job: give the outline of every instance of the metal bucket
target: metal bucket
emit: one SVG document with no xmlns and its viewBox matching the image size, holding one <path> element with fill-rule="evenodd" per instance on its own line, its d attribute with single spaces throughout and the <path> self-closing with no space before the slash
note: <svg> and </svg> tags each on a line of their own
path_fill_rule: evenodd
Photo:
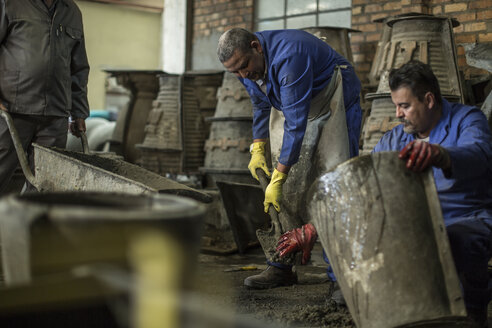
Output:
<svg viewBox="0 0 492 328">
<path fill-rule="evenodd" d="M 216 111 L 214 116 L 207 119 L 211 124 L 210 135 L 205 144 L 204 148 L 206 152 L 204 164 L 199 170 L 206 174 L 207 187 L 216 188 L 216 181 L 223 181 L 241 183 L 257 184 L 256 180 L 253 179 L 247 167 L 250 159 L 249 146 L 253 139 L 252 134 L 252 107 L 250 98 L 244 87 L 232 73 L 225 72 L 222 86 L 217 93 L 218 102 Z"/>
<path fill-rule="evenodd" d="M 455 269 L 431 170 L 419 175 L 407 170 L 403 162 L 398 159 L 397 152 L 383 152 L 352 159 L 339 165 L 332 171 L 322 176 L 314 183 L 310 194 L 309 213 L 324 249 L 327 253 L 350 311 L 357 326 L 361 328 L 410 327 L 430 325 L 434 327 L 454 327 L 466 314 L 458 279 Z"/>
<path fill-rule="evenodd" d="M 0 232 L 2 263 L 6 284 L 28 283 L 32 278 L 48 274 L 67 271 L 76 266 L 86 264 L 108 264 L 123 267 L 129 267 L 129 250 L 146 236 L 157 236 L 171 240 L 176 247 L 176 254 L 183 254 L 182 260 L 176 261 L 169 259 L 168 265 L 180 266 L 180 275 L 186 280 L 185 275 L 190 272 L 198 254 L 204 208 L 195 201 L 176 196 L 166 195 L 140 195 L 97 193 L 68 193 L 27 194 L 5 198 L 0 203 Z"/>
</svg>

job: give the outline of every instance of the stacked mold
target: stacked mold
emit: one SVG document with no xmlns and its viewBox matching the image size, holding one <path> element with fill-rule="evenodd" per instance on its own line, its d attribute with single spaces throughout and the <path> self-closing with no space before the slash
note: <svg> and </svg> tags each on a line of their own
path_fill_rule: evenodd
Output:
<svg viewBox="0 0 492 328">
<path fill-rule="evenodd" d="M 209 137 L 206 142 L 204 148 L 206 152 L 204 166 L 199 170 L 206 175 L 206 183 L 207 187 L 215 187 L 215 181 L 221 181 L 247 183 L 257 183 L 251 176 L 247 167 L 250 159 L 249 146 L 252 141 L 252 106 L 249 95 L 244 87 L 232 73 L 225 72 L 222 85 L 217 92 L 217 107 L 214 116 L 205 120 L 211 124 Z"/>
<path fill-rule="evenodd" d="M 362 154 L 370 153 L 384 133 L 401 123 L 395 116 L 395 107 L 391 100 L 388 78 L 390 70 L 401 66 L 411 60 L 419 60 L 430 65 L 439 82 L 442 96 L 450 101 L 463 101 L 463 95 L 461 82 L 457 64 L 456 48 L 454 43 L 453 28 L 459 25 L 457 21 L 450 18 L 418 14 L 420 15 L 403 15 L 386 19 L 384 28 L 370 75 L 370 80 L 374 82 L 379 78 L 377 92 L 366 94 L 366 99 L 372 100 L 371 112 L 363 128 L 363 149 Z"/>
<path fill-rule="evenodd" d="M 159 174 L 194 174 L 198 172 L 198 168 L 203 165 L 204 157 L 203 147 L 208 131 L 208 125 L 205 124 L 204 119 L 212 114 L 216 104 L 215 93 L 222 79 L 222 72 L 188 72 L 182 75 L 164 74 L 159 75 L 160 89 L 157 99 L 153 103 L 153 107 L 147 118 L 147 124 L 145 128 L 145 138 L 142 144 L 136 145 L 142 152 L 141 166 Z"/>
<path fill-rule="evenodd" d="M 350 43 L 349 37 L 348 33 L 353 32 L 359 32 L 361 31 L 351 29 L 334 27 L 325 27 L 322 26 L 318 27 L 312 27 L 301 29 L 312 34 L 328 44 L 336 51 L 340 54 L 350 62 L 353 63 L 353 58 Z"/>
</svg>

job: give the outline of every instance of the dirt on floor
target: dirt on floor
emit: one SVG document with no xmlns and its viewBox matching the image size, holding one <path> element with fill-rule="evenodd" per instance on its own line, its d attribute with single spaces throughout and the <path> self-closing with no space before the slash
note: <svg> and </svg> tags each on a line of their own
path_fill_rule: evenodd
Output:
<svg viewBox="0 0 492 328">
<path fill-rule="evenodd" d="M 252 290 L 244 286 L 243 282 L 246 277 L 260 273 L 266 268 L 265 257 L 260 247 L 250 249 L 243 256 L 236 253 L 226 255 L 200 254 L 194 287 L 195 292 L 200 295 L 200 304 L 205 305 L 206 313 L 219 313 L 218 317 L 222 318 L 226 314 L 235 318 L 235 323 L 231 325 L 205 325 L 205 327 L 249 327 L 253 328 L 262 327 L 356 327 L 347 308 L 336 304 L 331 298 L 335 284 L 328 280 L 326 273 L 326 265 L 322 257 L 322 249 L 320 243 L 316 243 L 312 253 L 311 261 L 308 265 L 295 267 L 298 277 L 298 284 L 287 287 L 281 287 L 265 290 Z M 472 327 L 461 320 L 457 322 L 452 321 L 447 324 L 435 324 L 431 327 Z M 489 327 L 492 327 L 492 301 L 489 307 Z"/>
<path fill-rule="evenodd" d="M 312 260 L 309 265 L 296 267 L 298 278 L 298 284 L 287 287 L 282 287 L 266 290 L 254 290 L 246 288 L 243 284 L 245 278 L 259 273 L 266 268 L 264 255 L 260 248 L 251 249 L 244 255 L 234 254 L 228 256 L 200 254 L 195 287 L 211 309 L 220 309 L 234 315 L 249 318 L 255 322 L 254 327 L 284 327 L 288 326 L 301 327 L 355 327 L 350 315 L 346 307 L 337 305 L 330 297 L 335 285 L 327 279 L 326 266 L 321 256 L 321 245 L 317 243 L 313 252 Z"/>
</svg>

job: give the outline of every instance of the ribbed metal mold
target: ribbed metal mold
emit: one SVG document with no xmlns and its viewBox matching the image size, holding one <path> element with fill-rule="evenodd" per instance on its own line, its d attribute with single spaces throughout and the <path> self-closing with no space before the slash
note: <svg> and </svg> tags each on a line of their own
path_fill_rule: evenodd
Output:
<svg viewBox="0 0 492 328">
<path fill-rule="evenodd" d="M 214 116 L 205 120 L 211 123 L 211 128 L 210 135 L 205 144 L 206 156 L 205 154 L 204 166 L 199 169 L 206 175 L 207 187 L 216 187 L 215 181 L 220 181 L 246 183 L 255 183 L 247 167 L 250 159 L 249 146 L 252 141 L 252 106 L 250 98 L 245 88 L 233 74 L 226 72 L 224 75 L 223 82 L 217 93 L 218 102 L 216 111 Z"/>
<path fill-rule="evenodd" d="M 350 46 L 349 33 L 360 32 L 360 31 L 352 29 L 334 27 L 320 26 L 318 27 L 312 27 L 301 29 L 312 34 L 327 43 L 336 51 L 352 63 L 353 63 L 353 58 L 351 48 Z"/>
<path fill-rule="evenodd" d="M 205 118 L 210 116 L 216 105 L 215 95 L 222 80 L 223 71 L 206 71 L 204 72 L 187 72 L 182 75 L 164 74 L 160 77 L 160 90 L 157 98 L 154 102 L 154 106 L 148 117 L 144 142 L 137 147 L 142 151 L 141 165 L 148 169 L 161 174 L 170 173 L 196 173 L 203 162 L 205 154 L 203 148 L 210 127 L 205 122 Z"/>
<path fill-rule="evenodd" d="M 419 60 L 430 65 L 439 82 L 442 94 L 458 97 L 462 98 L 462 88 L 457 64 L 456 53 L 452 31 L 453 23 L 450 18 L 430 16 L 421 16 L 399 17 L 388 21 L 388 24 L 392 25 L 391 41 L 385 45 L 382 55 L 383 59 L 381 63 L 381 75 L 377 93 L 389 93 L 388 73 L 391 69 L 399 67 L 411 60 Z"/>
</svg>

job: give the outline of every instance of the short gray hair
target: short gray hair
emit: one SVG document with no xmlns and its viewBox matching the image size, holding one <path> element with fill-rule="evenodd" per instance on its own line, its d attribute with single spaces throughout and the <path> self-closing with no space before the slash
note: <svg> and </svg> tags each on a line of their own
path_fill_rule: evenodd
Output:
<svg viewBox="0 0 492 328">
<path fill-rule="evenodd" d="M 239 28 L 233 28 L 223 33 L 218 42 L 217 55 L 221 63 L 223 63 L 231 58 L 236 50 L 237 50 L 244 54 L 248 53 L 251 49 L 250 45 L 252 41 L 257 40 L 254 34 L 245 29 Z"/>
</svg>

